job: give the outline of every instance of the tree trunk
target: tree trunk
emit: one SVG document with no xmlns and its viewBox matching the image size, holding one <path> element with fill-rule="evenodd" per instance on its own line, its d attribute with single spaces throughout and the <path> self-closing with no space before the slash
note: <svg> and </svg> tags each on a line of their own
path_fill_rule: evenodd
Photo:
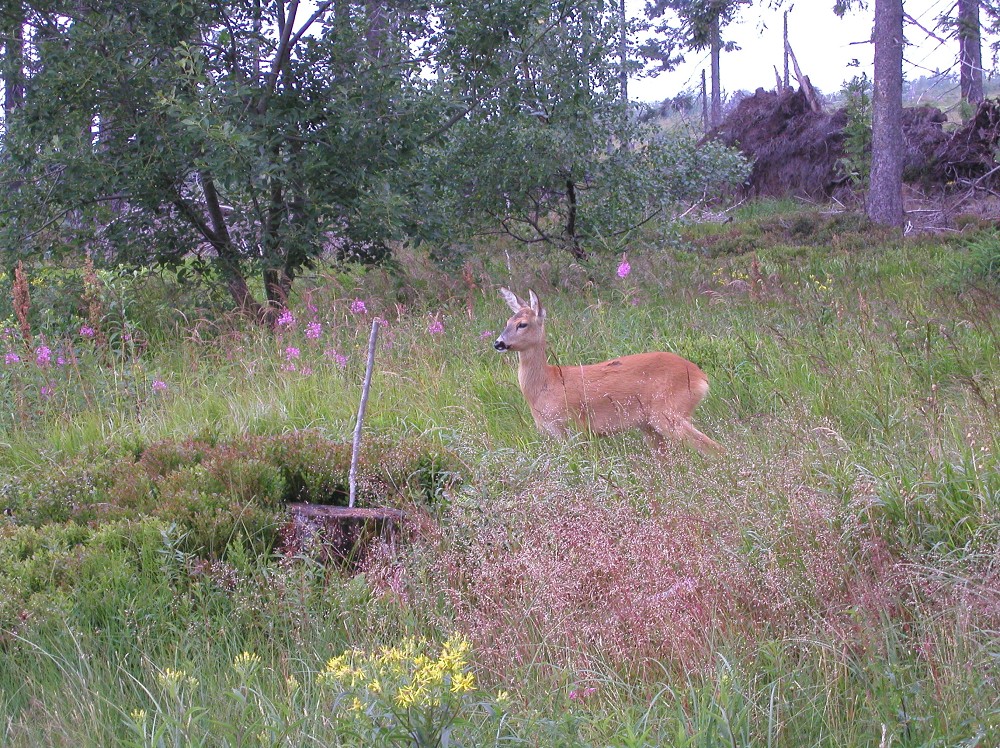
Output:
<svg viewBox="0 0 1000 748">
<path fill-rule="evenodd" d="M 619 12 L 620 35 L 619 42 L 619 61 L 620 97 L 623 107 L 626 108 L 628 103 L 628 72 L 627 65 L 628 59 L 627 25 L 626 4 L 625 0 L 620 0 L 618 12 Z"/>
<path fill-rule="evenodd" d="M 586 253 L 581 246 L 576 231 L 577 209 L 577 198 L 576 189 L 574 181 L 571 178 L 566 180 L 567 198 L 567 219 L 565 232 L 567 245 L 573 257 L 579 260 L 586 259 Z"/>
<path fill-rule="evenodd" d="M 873 37 L 875 48 L 873 100 L 872 157 L 870 184 L 866 207 L 869 219 L 877 224 L 894 227 L 903 227 L 902 186 L 903 151 L 902 146 L 902 71 L 903 49 L 903 0 L 876 0 Z"/>
<path fill-rule="evenodd" d="M 702 109 L 702 122 L 703 132 L 706 133 L 710 130 L 709 108 L 706 78 L 706 74 L 704 68 L 701 71 L 701 87 Z"/>
<path fill-rule="evenodd" d="M 788 16 L 788 11 L 784 11 L 783 16 L 783 89 L 787 91 L 790 87 L 789 54 Z"/>
<path fill-rule="evenodd" d="M 721 36 L 719 16 L 717 15 L 712 19 L 711 36 L 711 123 L 711 127 L 716 127 L 720 124 L 722 119 L 720 62 L 721 50 Z"/>
<path fill-rule="evenodd" d="M 984 99 L 981 39 L 980 28 L 980 0 L 958 0 L 958 18 L 957 33 L 959 42 L 960 86 L 962 100 L 976 105 Z"/>
<path fill-rule="evenodd" d="M 4 113 L 6 119 L 24 103 L 24 27 L 25 15 L 24 6 L 18 2 L 9 4 L 9 14 L 3 29 L 4 44 L 3 67 L 2 75 L 5 93 L 4 98 Z"/>
</svg>

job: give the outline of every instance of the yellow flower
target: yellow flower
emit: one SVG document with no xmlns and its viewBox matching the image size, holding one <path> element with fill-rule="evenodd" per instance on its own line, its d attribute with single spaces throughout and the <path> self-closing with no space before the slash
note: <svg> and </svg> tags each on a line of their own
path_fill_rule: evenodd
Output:
<svg viewBox="0 0 1000 748">
<path fill-rule="evenodd" d="M 199 683 L 197 679 L 188 675 L 184 670 L 175 670 L 169 667 L 157 674 L 157 679 L 161 686 L 169 690 L 178 690 L 180 686 L 185 685 L 192 687 L 196 687 Z"/>
<path fill-rule="evenodd" d="M 300 684 L 294 675 L 290 675 L 285 679 L 286 687 L 289 692 L 294 692 L 299 688 Z"/>
<path fill-rule="evenodd" d="M 137 723 L 145 723 L 147 718 L 147 714 L 146 710 L 142 709 L 136 709 L 131 712 L 131 716 L 133 720 Z"/>
<path fill-rule="evenodd" d="M 350 706 L 350 710 L 357 712 L 362 712 L 364 709 L 364 704 L 359 698 L 355 697 L 352 702 Z"/>
<path fill-rule="evenodd" d="M 475 686 L 475 678 L 473 673 L 459 673 L 452 676 L 451 687 L 452 693 L 464 693 L 474 690 Z"/>
<path fill-rule="evenodd" d="M 256 671 L 261 662 L 260 656 L 255 653 L 250 653 L 245 651 L 234 659 L 233 666 L 236 671 L 242 676 L 246 677 Z"/>
<path fill-rule="evenodd" d="M 446 669 L 455 672 L 464 668 L 468 660 L 468 654 L 471 648 L 470 643 L 465 638 L 458 634 L 454 634 L 444 643 L 440 660 L 444 663 Z"/>
<path fill-rule="evenodd" d="M 328 679 L 341 680 L 352 674 L 353 670 L 352 666 L 348 661 L 348 655 L 345 653 L 332 658 L 328 661 L 323 673 Z"/>
<path fill-rule="evenodd" d="M 510 697 L 509 693 L 505 690 L 501 690 L 497 693 L 496 700 L 499 703 L 505 703 L 509 701 Z"/>
<path fill-rule="evenodd" d="M 409 707 L 414 703 L 416 696 L 416 690 L 411 686 L 404 686 L 397 691 L 396 700 L 397 704 L 403 707 Z"/>
</svg>

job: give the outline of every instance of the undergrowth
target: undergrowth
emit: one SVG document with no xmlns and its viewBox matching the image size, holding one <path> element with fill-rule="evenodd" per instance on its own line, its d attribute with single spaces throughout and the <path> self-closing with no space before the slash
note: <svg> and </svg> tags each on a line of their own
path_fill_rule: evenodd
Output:
<svg viewBox="0 0 1000 748">
<path fill-rule="evenodd" d="M 993 235 L 890 239 L 851 217 L 757 203 L 742 207 L 731 224 L 682 226 L 676 249 L 634 241 L 627 254 L 570 264 L 558 255 L 494 247 L 468 253 L 463 273 L 445 272 L 412 249 L 394 268 L 361 272 L 329 268 L 302 282 L 287 314 L 271 332 L 219 314 L 214 303 L 163 277 L 112 270 L 27 267 L 32 302 L 23 319 L 5 297 L 0 434 L 0 745 L 345 745 L 888 746 L 1000 744 L 997 635 L 1000 625 L 997 303 L 987 265 Z M 713 461 L 679 448 L 659 464 L 636 435 L 555 444 L 538 436 L 516 384 L 514 363 L 491 349 L 506 315 L 494 287 L 536 291 L 548 308 L 549 360 L 571 365 L 656 348 L 695 360 L 713 384 L 694 421 L 729 451 Z M 381 332 L 359 470 L 361 506 L 401 509 L 407 517 L 401 534 L 375 539 L 346 570 L 332 562 L 322 531 L 290 521 L 289 502 L 343 504 L 368 331 L 376 319 Z M 4 296 L 15 279 L 0 276 Z"/>
</svg>

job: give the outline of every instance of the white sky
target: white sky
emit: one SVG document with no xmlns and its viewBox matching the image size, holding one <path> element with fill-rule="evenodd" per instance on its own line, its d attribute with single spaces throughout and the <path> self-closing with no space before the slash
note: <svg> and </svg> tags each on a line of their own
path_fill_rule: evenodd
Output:
<svg viewBox="0 0 1000 748">
<path fill-rule="evenodd" d="M 785 7 L 789 9 L 789 33 L 790 43 L 802 70 L 822 92 L 832 93 L 840 89 L 844 81 L 865 70 L 871 75 L 873 48 L 866 41 L 871 35 L 874 0 L 868 0 L 868 8 L 839 18 L 831 11 L 835 0 L 786 0 Z M 742 89 L 752 91 L 758 87 L 773 88 L 775 84 L 774 66 L 782 71 L 782 10 L 771 10 L 769 0 L 759 0 L 744 10 L 741 19 L 722 32 L 742 48 L 738 51 L 723 54 L 721 60 L 722 87 L 727 93 Z M 910 23 L 905 27 L 908 45 L 904 51 L 904 74 L 910 80 L 936 70 L 957 69 L 957 42 L 941 43 Z M 700 87 L 701 68 L 708 70 L 709 64 L 706 53 L 687 53 L 687 62 L 680 70 L 653 78 L 633 81 L 630 85 L 630 98 L 658 102 L 685 89 Z M 904 0 L 904 11 L 927 29 L 933 30 L 940 14 L 950 12 L 955 0 Z M 640 13 L 645 0 L 628 0 L 630 12 Z M 990 40 L 984 39 L 984 65 L 989 71 L 991 54 L 986 47 Z M 860 62 L 861 68 L 848 66 L 855 58 Z"/>
</svg>

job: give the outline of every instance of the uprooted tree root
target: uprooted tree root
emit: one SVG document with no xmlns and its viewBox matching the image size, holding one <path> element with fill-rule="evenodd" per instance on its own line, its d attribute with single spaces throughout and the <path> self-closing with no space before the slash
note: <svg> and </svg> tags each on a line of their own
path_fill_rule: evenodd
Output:
<svg viewBox="0 0 1000 748">
<path fill-rule="evenodd" d="M 739 149 L 754 162 L 753 171 L 745 186 L 747 195 L 773 197 L 795 196 L 810 199 L 828 199 L 849 190 L 848 181 L 838 163 L 845 157 L 844 134 L 847 118 L 846 110 L 813 111 L 801 90 L 777 92 L 758 89 L 753 95 L 743 100 L 719 126 L 706 135 L 705 140 L 715 139 Z M 913 107 L 904 109 L 903 129 L 904 149 L 904 179 L 915 186 L 952 192 L 971 188 L 991 191 L 1000 186 L 1000 164 L 996 159 L 996 150 L 1000 140 L 1000 101 L 988 100 L 981 104 L 975 116 L 967 124 L 951 133 L 945 130 L 946 116 L 934 107 Z"/>
</svg>

